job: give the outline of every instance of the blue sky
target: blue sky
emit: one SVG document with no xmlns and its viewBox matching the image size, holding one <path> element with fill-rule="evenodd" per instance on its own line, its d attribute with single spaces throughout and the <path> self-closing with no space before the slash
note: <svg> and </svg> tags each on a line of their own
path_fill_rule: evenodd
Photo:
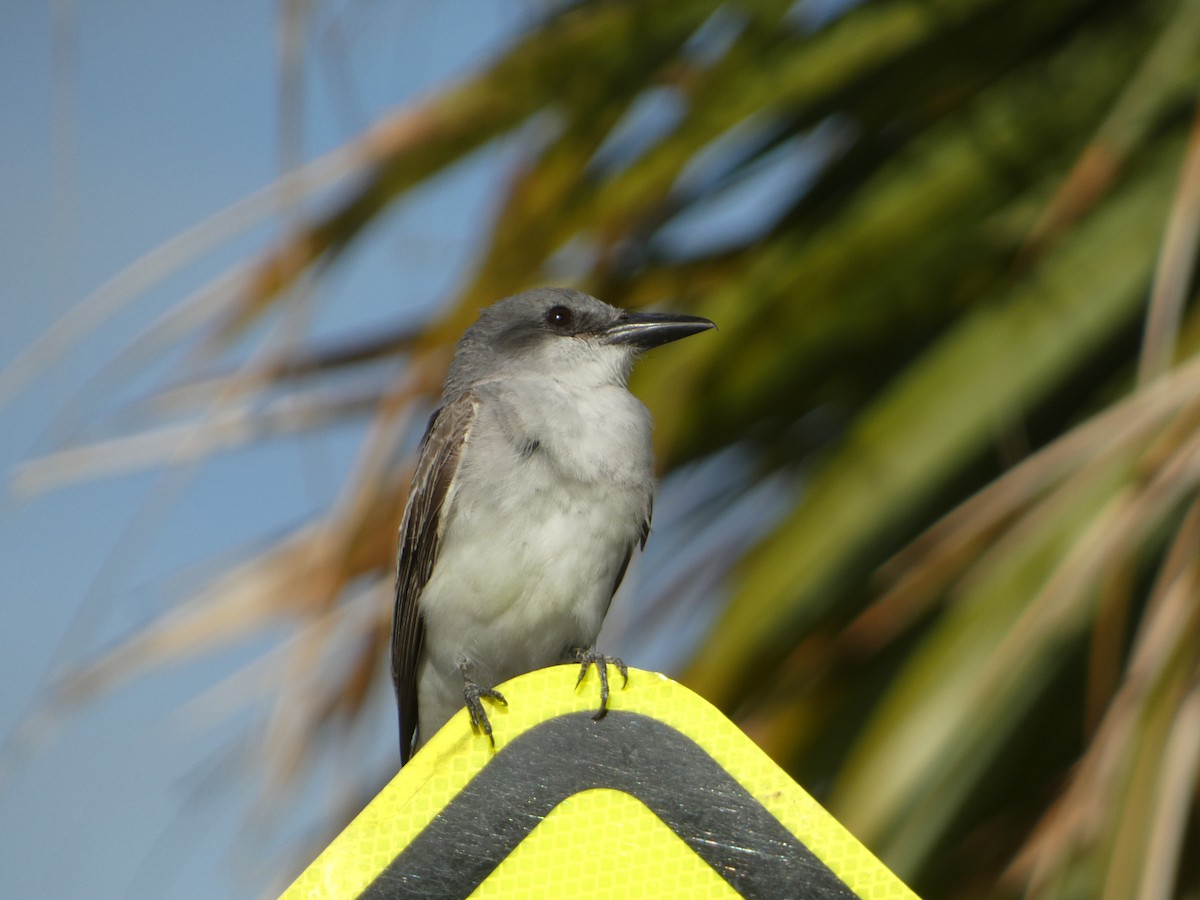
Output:
<svg viewBox="0 0 1200 900">
<path fill-rule="evenodd" d="M 0 470 L 11 477 L 23 463 L 93 430 L 121 404 L 176 375 L 167 363 L 144 365 L 123 383 L 98 380 L 98 374 L 155 317 L 270 242 L 282 225 L 269 219 L 142 292 L 15 394 L 5 392 L 4 372 L 50 325 L 134 262 L 183 231 L 274 181 L 284 160 L 313 159 L 345 142 L 389 111 L 488 62 L 541 6 L 517 0 L 358 0 L 314 5 L 301 56 L 299 140 L 281 149 L 280 4 L 61 3 L 0 3 L 0 304 Z M 271 441 L 219 455 L 179 474 L 140 470 L 26 497 L 8 489 L 0 498 L 0 562 L 4 624 L 0 636 L 0 867 L 5 895 L 70 899 L 258 897 L 279 891 L 293 849 L 366 772 L 387 773 L 398 763 L 390 691 L 378 691 L 361 736 L 322 763 L 289 798 L 263 795 L 263 771 L 235 752 L 268 710 L 263 701 L 212 722 L 193 701 L 285 638 L 284 628 L 144 676 L 77 708 L 40 715 L 53 679 L 152 620 L 186 592 L 182 571 L 305 522 L 329 504 L 353 465 L 362 430 L 349 425 L 318 435 Z M 469 272 L 520 142 L 520 135 L 495 142 L 398 203 L 316 286 L 313 334 L 329 339 L 424 315 Z M 780 478 L 762 483 L 702 529 L 687 514 L 698 498 L 744 486 L 752 468 L 736 449 L 669 478 L 656 499 L 655 534 L 643 563 L 635 562 L 622 595 L 650 599 L 649 610 L 617 598 L 601 639 L 635 665 L 672 672 L 707 626 L 718 597 L 698 560 L 728 558 L 735 535 L 746 540 L 770 526 L 791 496 Z M 789 153 L 669 232 L 668 239 L 693 244 L 761 225 L 783 183 L 808 178 L 820 153 Z M 667 113 L 650 103 L 625 125 L 637 131 Z M 818 128 L 815 145 L 832 137 Z"/>
<path fill-rule="evenodd" d="M 329 500 L 353 458 L 357 434 L 345 433 L 268 445 L 220 457 L 164 492 L 160 472 L 130 474 L 25 498 L 7 492 L 0 504 L 4 626 L 0 631 L 0 734 L 8 736 L 0 763 L 0 866 L 6 896 L 73 898 L 261 896 L 281 847 L 262 847 L 244 824 L 258 797 L 254 779 L 208 770 L 246 721 L 187 727 L 177 709 L 279 638 L 272 634 L 134 682 L 53 722 L 32 743 L 12 737 L 42 701 L 52 676 L 148 620 L 167 605 L 158 589 L 181 567 L 298 521 Z M 6 365 L 60 315 L 149 250 L 273 180 L 280 167 L 278 3 L 63 3 L 0 4 L 0 304 L 0 366 Z M 289 151 L 308 159 L 342 143 L 385 111 L 490 58 L 537 7 L 507 0 L 318 3 L 304 46 L 303 146 Z M 505 147 L 499 145 L 397 208 L 320 288 L 323 333 L 352 332 L 430 308 L 469 264 L 475 239 L 487 223 L 496 184 L 505 172 Z M 276 226 L 266 223 L 164 281 L 62 358 L 0 408 L 0 468 L 7 472 L 77 431 L 81 421 L 57 421 L 105 362 L 157 314 L 269 239 Z M 294 837 L 336 790 L 336 772 L 324 772 L 315 780 L 322 794 L 277 811 L 295 821 Z M 391 721 L 363 753 L 373 761 L 394 749 Z"/>
</svg>

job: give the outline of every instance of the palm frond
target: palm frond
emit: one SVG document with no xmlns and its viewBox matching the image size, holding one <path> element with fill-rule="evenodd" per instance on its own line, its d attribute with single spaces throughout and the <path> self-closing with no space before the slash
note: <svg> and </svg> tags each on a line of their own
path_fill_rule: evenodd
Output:
<svg viewBox="0 0 1200 900">
<path fill-rule="evenodd" d="M 79 667 L 61 696 L 86 698 L 143 671 L 289 622 L 296 636 L 201 700 L 199 711 L 223 710 L 251 698 L 271 701 L 257 744 L 282 791 L 324 745 L 312 738 L 346 733 L 385 684 L 374 676 L 385 644 L 395 535 L 410 476 L 407 453 L 439 388 L 454 340 L 484 304 L 534 283 L 568 282 L 630 307 L 663 304 L 714 318 L 720 336 L 644 361 L 633 387 L 656 415 L 656 448 L 668 482 L 690 464 L 711 475 L 736 454 L 739 485 L 797 485 L 794 504 L 777 522 L 728 496 L 688 507 L 688 534 L 729 528 L 725 551 L 709 554 L 716 622 L 692 655 L 684 680 L 729 712 L 925 896 L 1185 897 L 1200 881 L 1189 854 L 1197 817 L 1197 542 L 1200 538 L 1200 315 L 1193 310 L 1200 179 L 1196 84 L 1200 83 L 1200 4 L 1193 0 L 895 0 L 841 5 L 826 17 L 782 0 L 689 0 L 663 5 L 587 0 L 552 11 L 477 73 L 392 113 L 354 140 L 148 255 L 97 291 L 0 377 L 0 399 L 175 267 L 256 226 L 288 197 L 294 217 L 280 238 L 161 315 L 62 417 L 70 442 L 17 472 L 18 486 L 40 489 L 146 466 L 192 464 L 249 442 L 355 422 L 363 430 L 359 457 L 330 508 L 266 541 L 149 625 Z M 473 266 L 423 322 L 400 317 L 378 334 L 326 343 L 302 335 L 298 301 L 405 196 L 503 141 L 517 157 Z M 103 403 L 131 374 L 172 353 L 183 360 L 164 383 L 124 405 Z M 673 621 L 664 593 L 629 627 Z M 663 580 L 691 596 L 683 576 Z"/>
</svg>

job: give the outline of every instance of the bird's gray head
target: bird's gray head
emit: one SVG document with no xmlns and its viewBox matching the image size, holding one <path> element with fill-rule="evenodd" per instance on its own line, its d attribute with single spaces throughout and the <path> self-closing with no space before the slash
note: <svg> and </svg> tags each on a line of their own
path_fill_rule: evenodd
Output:
<svg viewBox="0 0 1200 900">
<path fill-rule="evenodd" d="M 445 386 L 445 397 L 452 396 L 480 381 L 522 375 L 542 375 L 559 379 L 570 378 L 584 384 L 624 383 L 639 352 L 715 327 L 711 321 L 697 316 L 626 312 L 580 292 L 562 288 L 542 288 L 511 296 L 486 308 L 460 341 Z"/>
</svg>

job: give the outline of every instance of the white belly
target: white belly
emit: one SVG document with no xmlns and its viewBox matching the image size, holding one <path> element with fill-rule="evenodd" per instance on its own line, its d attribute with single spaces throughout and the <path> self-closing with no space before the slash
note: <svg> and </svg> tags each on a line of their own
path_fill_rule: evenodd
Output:
<svg viewBox="0 0 1200 900">
<path fill-rule="evenodd" d="M 550 445 L 526 456 L 498 447 L 475 458 L 504 461 L 499 465 L 461 470 L 435 568 L 419 600 L 426 630 L 418 685 L 421 739 L 428 739 L 463 703 L 461 666 L 477 684 L 490 687 L 522 673 L 564 661 L 572 648 L 593 646 L 627 553 L 640 538 L 652 487 L 648 455 L 621 478 L 606 470 L 593 482 L 564 475 L 563 462 Z"/>
</svg>

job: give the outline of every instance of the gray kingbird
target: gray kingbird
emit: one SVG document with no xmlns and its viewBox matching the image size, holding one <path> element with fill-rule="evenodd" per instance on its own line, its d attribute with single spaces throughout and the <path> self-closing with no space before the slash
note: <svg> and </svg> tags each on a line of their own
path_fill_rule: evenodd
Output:
<svg viewBox="0 0 1200 900">
<path fill-rule="evenodd" d="M 572 289 L 546 288 L 511 296 L 485 309 L 460 340 L 444 386 L 442 400 L 424 435 L 401 529 L 392 644 L 392 670 L 400 716 L 402 764 L 465 703 L 476 728 L 492 736 L 481 698 L 505 702 L 494 686 L 517 675 L 565 661 L 581 661 L 580 679 L 593 663 L 601 676 L 601 717 L 607 705 L 607 664 L 625 665 L 592 649 L 613 595 L 622 580 L 635 545 L 644 545 L 649 531 L 654 487 L 650 413 L 625 386 L 635 359 L 642 351 L 715 327 L 710 320 L 696 316 L 626 312 Z"/>
</svg>

